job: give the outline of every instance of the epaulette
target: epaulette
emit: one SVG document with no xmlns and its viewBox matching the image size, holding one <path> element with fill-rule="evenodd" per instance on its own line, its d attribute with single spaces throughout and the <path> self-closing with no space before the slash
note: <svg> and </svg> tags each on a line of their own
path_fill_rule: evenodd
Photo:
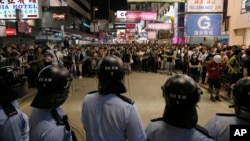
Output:
<svg viewBox="0 0 250 141">
<path fill-rule="evenodd" d="M 125 102 L 129 102 L 128 103 L 133 105 L 134 103 L 134 101 L 127 97 L 119 94 L 117 96 L 121 99 L 125 101 Z"/>
<path fill-rule="evenodd" d="M 93 94 L 99 92 L 97 91 L 92 91 L 88 92 L 88 94 Z"/>
<path fill-rule="evenodd" d="M 8 102 L 9 103 L 4 103 L 2 106 L 5 113 L 8 117 L 11 117 L 17 114 L 18 114 L 18 112 L 12 104 Z"/>
<path fill-rule="evenodd" d="M 221 116 L 236 116 L 236 114 L 223 113 L 216 113 L 216 115 Z"/>
<path fill-rule="evenodd" d="M 151 122 L 162 121 L 163 119 L 161 116 L 160 118 L 156 118 L 151 120 Z"/>
<path fill-rule="evenodd" d="M 209 138 L 214 139 L 214 138 L 208 131 L 208 130 L 203 127 L 201 127 L 201 126 L 197 124 L 194 128 Z"/>
</svg>

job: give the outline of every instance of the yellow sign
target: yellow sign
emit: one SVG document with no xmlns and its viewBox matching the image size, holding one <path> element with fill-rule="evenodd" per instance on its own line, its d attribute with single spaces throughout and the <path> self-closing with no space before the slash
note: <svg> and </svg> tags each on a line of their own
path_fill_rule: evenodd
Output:
<svg viewBox="0 0 250 141">
<path fill-rule="evenodd" d="M 185 0 L 127 0 L 128 3 L 133 2 L 185 2 Z"/>
</svg>

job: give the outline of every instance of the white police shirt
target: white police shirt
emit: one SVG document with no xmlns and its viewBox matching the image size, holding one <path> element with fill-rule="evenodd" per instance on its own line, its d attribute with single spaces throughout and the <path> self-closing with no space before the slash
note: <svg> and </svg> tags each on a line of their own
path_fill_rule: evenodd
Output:
<svg viewBox="0 0 250 141">
<path fill-rule="evenodd" d="M 68 131 L 64 125 L 57 125 L 57 124 L 51 113 L 51 110 L 49 109 L 44 109 L 32 108 L 32 109 L 29 120 L 30 124 L 30 141 L 71 141 L 72 139 L 70 131 Z M 57 110 L 57 111 L 60 116 L 63 117 L 63 110 L 59 107 L 55 109 Z"/>
<path fill-rule="evenodd" d="M 115 94 L 101 95 L 97 92 L 90 94 L 86 95 L 83 101 L 82 110 L 82 115 L 81 119 L 86 133 L 86 137 L 87 141 L 143 141 L 147 138 L 146 137 L 145 132 L 139 115 L 137 109 L 135 105 L 124 100 L 120 98 Z"/>
<path fill-rule="evenodd" d="M 5 113 L 3 109 L 2 104 L 0 104 L 0 141 L 29 141 L 29 126 L 28 119 L 27 115 L 20 111 L 18 102 L 15 100 L 11 102 L 11 103 L 16 110 L 17 112 L 17 114 L 12 116 L 13 117 L 8 117 Z"/>
<path fill-rule="evenodd" d="M 176 127 L 171 125 L 167 123 L 162 120 L 157 120 L 159 121 L 154 121 L 150 122 L 146 129 L 147 139 L 146 141 L 215 141 L 211 138 L 194 128 L 189 129 L 181 128 Z"/>
<path fill-rule="evenodd" d="M 230 125 L 235 125 L 244 124 L 242 125 L 250 124 L 250 122 L 248 122 L 244 120 L 240 119 L 235 116 L 224 114 L 218 114 L 210 120 L 205 126 L 205 127 L 211 134 L 216 140 L 217 141 L 229 141 L 230 139 Z"/>
</svg>

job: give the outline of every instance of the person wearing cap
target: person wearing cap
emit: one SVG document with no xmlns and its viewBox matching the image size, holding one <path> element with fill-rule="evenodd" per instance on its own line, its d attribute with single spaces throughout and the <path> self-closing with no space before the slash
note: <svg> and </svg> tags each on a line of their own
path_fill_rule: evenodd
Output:
<svg viewBox="0 0 250 141">
<path fill-rule="evenodd" d="M 207 131 L 207 130 L 197 124 L 198 118 L 196 107 L 202 93 L 197 84 L 192 78 L 186 75 L 182 74 L 178 74 L 168 79 L 162 87 L 163 95 L 166 103 L 163 115 L 161 118 L 152 119 L 146 129 L 147 139 L 146 141 L 212 141 L 213 139 L 211 135 Z"/>
<path fill-rule="evenodd" d="M 216 116 L 215 116 L 205 124 L 205 128 L 210 132 L 212 136 L 214 136 L 216 141 L 229 141 L 230 139 L 230 126 L 233 125 L 246 125 L 250 126 L 250 94 L 249 96 L 250 90 L 250 77 L 244 77 L 237 81 L 233 89 L 233 98 L 234 108 L 235 114 L 221 113 L 216 114 Z M 242 139 L 238 141 L 243 141 Z M 249 141 L 249 138 L 246 140 Z"/>
<path fill-rule="evenodd" d="M 122 94 L 127 92 L 123 81 L 125 76 L 125 72 L 122 60 L 116 56 L 106 56 L 102 61 L 101 59 L 97 67 L 98 87 L 98 91 L 91 92 L 85 96 L 83 102 L 82 107 L 82 111 L 81 120 L 86 133 L 86 141 L 91 141 L 145 141 L 146 135 L 143 127 L 142 122 L 135 104 L 134 105 L 134 101 L 122 95 Z"/>
<path fill-rule="evenodd" d="M 221 101 L 219 96 L 219 92 L 221 87 L 221 81 L 220 83 L 221 78 L 220 73 L 221 69 L 220 71 L 221 65 L 221 60 L 222 60 L 220 55 L 215 55 L 212 60 L 208 61 L 207 64 L 206 68 L 208 75 L 209 91 L 211 95 L 210 98 L 211 101 L 215 102 L 216 100 L 220 102 Z M 213 95 L 213 88 L 215 88 L 215 98 Z"/>
</svg>

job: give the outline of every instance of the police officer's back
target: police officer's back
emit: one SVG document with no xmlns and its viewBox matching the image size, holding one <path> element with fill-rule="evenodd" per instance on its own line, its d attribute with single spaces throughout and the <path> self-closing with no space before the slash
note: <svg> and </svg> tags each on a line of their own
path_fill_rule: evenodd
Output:
<svg viewBox="0 0 250 141">
<path fill-rule="evenodd" d="M 7 66 L 5 67 L 0 68 L 0 121 L 0 141 L 29 141 L 29 127 L 28 118 L 26 114 L 19 110 L 19 104 L 17 100 L 17 99 L 23 97 L 26 93 L 25 89 L 24 88 L 25 79 L 15 71 L 12 67 Z"/>
<path fill-rule="evenodd" d="M 198 117 L 196 109 L 196 106 L 200 98 L 201 92 L 196 83 L 193 79 L 186 75 L 175 75 L 167 80 L 163 86 L 162 85 L 163 94 L 166 104 L 164 112 L 163 117 L 151 120 L 149 124 L 146 129 L 147 141 L 209 141 L 213 140 L 207 131 L 203 128 L 197 125 Z"/>
<path fill-rule="evenodd" d="M 141 120 L 136 107 L 133 101 L 120 94 L 127 92 L 126 89 L 122 81 L 123 81 L 125 72 L 124 71 L 122 60 L 116 56 L 106 56 L 98 65 L 98 69 L 97 73 L 98 77 L 98 91 L 90 93 L 86 96 L 85 96 L 82 107 L 82 115 L 81 119 L 86 132 L 86 137 L 87 141 L 140 141 L 144 141 L 146 137 Z"/>
<path fill-rule="evenodd" d="M 233 98 L 234 104 L 235 114 L 218 114 L 209 121 L 205 126 L 215 138 L 218 141 L 225 141 L 230 140 L 230 125 L 250 125 L 250 94 L 249 96 L 250 90 L 250 77 L 244 77 L 237 81 L 237 82 L 234 87 L 233 92 Z"/>
<path fill-rule="evenodd" d="M 68 96 L 70 85 L 72 80 L 69 72 L 66 68 L 58 66 L 52 66 L 50 65 L 41 70 L 38 76 L 38 91 L 36 95 L 31 104 L 32 108 L 29 121 L 30 121 L 30 141 L 71 141 L 72 139 L 71 131 L 67 120 L 67 116 L 64 116 L 63 110 L 60 106 L 64 103 Z"/>
</svg>

